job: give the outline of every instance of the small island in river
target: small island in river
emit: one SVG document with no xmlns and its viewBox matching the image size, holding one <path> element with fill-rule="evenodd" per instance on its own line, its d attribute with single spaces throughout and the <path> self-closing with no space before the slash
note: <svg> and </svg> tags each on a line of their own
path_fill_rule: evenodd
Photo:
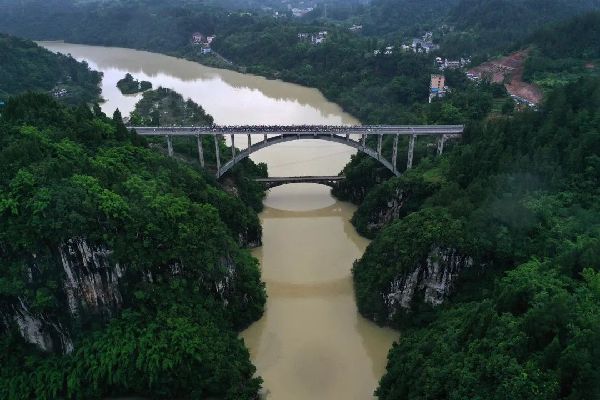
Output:
<svg viewBox="0 0 600 400">
<path fill-rule="evenodd" d="M 130 121 L 133 126 L 169 126 L 173 125 L 186 126 L 193 126 L 212 125 L 214 121 L 212 116 L 206 113 L 204 109 L 190 99 L 186 100 L 178 93 L 170 89 L 159 87 L 158 89 L 145 92 L 133 111 L 130 116 Z"/>
<path fill-rule="evenodd" d="M 148 81 L 141 81 L 135 80 L 131 74 L 127 73 L 124 78 L 117 82 L 117 86 L 120 90 L 122 94 L 136 94 L 147 90 L 152 89 L 152 83 Z"/>
</svg>

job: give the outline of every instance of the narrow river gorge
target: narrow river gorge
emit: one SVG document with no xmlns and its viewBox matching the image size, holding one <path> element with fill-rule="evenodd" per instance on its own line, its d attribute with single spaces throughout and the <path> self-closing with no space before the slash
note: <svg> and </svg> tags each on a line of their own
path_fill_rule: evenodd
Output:
<svg viewBox="0 0 600 400">
<path fill-rule="evenodd" d="M 263 246 L 252 252 L 260 262 L 269 297 L 264 316 L 241 334 L 251 352 L 252 359 L 264 381 L 265 398 L 277 400 L 310 399 L 370 399 L 385 368 L 387 352 L 398 335 L 393 331 L 381 328 L 360 317 L 355 306 L 351 276 L 352 262 L 363 254 L 368 242 L 356 233 L 349 221 L 355 208 L 332 197 L 328 187 L 310 184 L 297 184 L 279 187 L 269 191 L 261 218 L 263 226 Z M 129 71 L 136 79 L 151 81 L 155 88 L 160 86 L 172 89 L 201 105 L 220 124 L 355 124 L 356 120 L 329 101 L 317 90 L 255 76 L 206 67 L 199 64 L 163 55 L 126 49 L 76 45 L 59 42 L 41 42 L 42 46 L 86 61 L 92 69 L 103 72 L 102 95 L 106 100 L 101 107 L 109 115 L 118 107 L 123 115 L 128 115 L 142 95 L 122 96 L 115 84 Z M 310 141 L 296 141 L 267 148 L 254 154 L 253 161 L 267 163 L 271 176 L 336 175 L 349 160 L 355 150 L 340 144 Z"/>
</svg>

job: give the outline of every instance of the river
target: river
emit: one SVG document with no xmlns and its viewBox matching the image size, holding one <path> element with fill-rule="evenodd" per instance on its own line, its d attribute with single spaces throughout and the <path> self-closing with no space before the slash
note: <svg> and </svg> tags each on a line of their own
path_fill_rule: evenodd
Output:
<svg viewBox="0 0 600 400">
<path fill-rule="evenodd" d="M 394 331 L 378 327 L 360 316 L 355 305 L 351 276 L 352 262 L 363 254 L 368 242 L 357 234 L 349 221 L 356 207 L 332 198 L 329 188 L 312 184 L 294 184 L 271 189 L 265 200 L 265 210 L 260 216 L 263 226 L 263 246 L 252 252 L 261 262 L 262 276 L 267 288 L 268 300 L 264 316 L 241 334 L 250 350 L 252 359 L 264 381 L 264 398 L 272 400 L 370 399 L 385 368 L 387 352 L 398 335 Z M 115 84 L 129 71 L 136 79 L 151 81 L 155 89 L 160 86 L 172 89 L 201 105 L 220 124 L 354 124 L 358 122 L 338 106 L 326 100 L 318 90 L 246 74 L 206 67 L 196 63 L 158 54 L 127 49 L 77 45 L 58 42 L 40 42 L 43 47 L 86 61 L 92 69 L 103 72 L 102 95 L 106 101 L 101 105 L 104 112 L 111 115 L 117 107 L 126 117 L 142 95 L 121 95 Z M 267 163 L 270 176 L 336 175 L 349 160 L 354 150 L 341 144 L 308 140 L 292 142 L 270 147 L 253 154 L 253 161 Z"/>
</svg>

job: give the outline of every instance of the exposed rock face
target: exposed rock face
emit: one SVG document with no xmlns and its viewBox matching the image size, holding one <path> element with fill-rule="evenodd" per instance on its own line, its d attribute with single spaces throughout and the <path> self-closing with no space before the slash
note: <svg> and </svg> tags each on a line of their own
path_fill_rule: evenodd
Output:
<svg viewBox="0 0 600 400">
<path fill-rule="evenodd" d="M 74 317 L 86 312 L 111 315 L 115 310 L 119 309 L 123 302 L 119 287 L 119 281 L 123 276 L 123 271 L 119 263 L 110 263 L 110 256 L 111 252 L 102 246 L 92 247 L 84 238 L 74 238 L 69 240 L 59 248 L 62 267 L 65 273 L 63 283 L 64 291 L 67 297 L 70 314 Z"/>
<path fill-rule="evenodd" d="M 16 328 L 26 341 L 35 345 L 42 351 L 68 353 L 73 350 L 72 334 L 64 322 L 70 323 L 79 320 L 84 316 L 98 315 L 103 318 L 110 318 L 122 306 L 123 300 L 119 285 L 124 271 L 119 264 L 110 261 L 110 251 L 102 246 L 93 246 L 85 238 L 71 238 L 57 247 L 56 265 L 63 273 L 59 297 L 66 297 L 68 312 L 60 318 L 33 311 L 25 299 L 20 297 L 9 302 L 9 306 L 0 309 L 2 316 L 0 320 L 4 329 Z M 27 270 L 30 282 L 34 283 L 37 267 L 35 261 Z M 35 253 L 32 260 L 36 260 Z"/>
<path fill-rule="evenodd" d="M 12 317 L 22 337 L 28 342 L 34 344 L 43 351 L 69 353 L 73 350 L 73 344 L 70 336 L 64 327 L 58 322 L 52 322 L 45 316 L 39 313 L 35 314 L 31 312 L 23 300 L 19 298 L 18 304 L 12 308 Z M 6 319 L 4 323 L 9 323 Z"/>
<path fill-rule="evenodd" d="M 386 207 L 371 215 L 367 224 L 367 228 L 369 232 L 374 233 L 380 231 L 383 227 L 400 218 L 401 212 L 404 206 L 406 198 L 406 193 L 402 188 L 398 187 L 395 191 L 395 195 L 391 199 L 387 201 Z"/>
<path fill-rule="evenodd" d="M 52 258 L 57 275 L 62 275 L 62 279 L 55 295 L 64 300 L 64 311 L 50 315 L 34 311 L 27 299 L 19 297 L 0 303 L 0 335 L 9 331 L 18 332 L 28 342 L 47 352 L 68 353 L 73 350 L 73 334 L 77 325 L 92 318 L 107 320 L 115 316 L 123 305 L 125 273 L 129 269 L 111 259 L 111 251 L 102 245 L 93 245 L 84 238 L 71 238 L 54 249 L 56 256 Z M 237 266 L 231 257 L 223 256 L 221 260 L 222 272 L 203 282 L 209 291 L 219 298 L 226 307 L 234 295 L 237 272 Z M 141 271 L 137 273 L 130 271 L 127 278 L 151 282 L 156 280 L 151 271 Z M 168 273 L 173 276 L 183 274 L 186 268 L 181 261 L 175 261 L 168 267 Z M 38 268 L 34 262 L 28 269 L 29 282 L 34 285 Z"/>
<path fill-rule="evenodd" d="M 456 249 L 451 248 L 433 247 L 425 261 L 416 266 L 414 270 L 398 276 L 391 282 L 389 292 L 383 294 L 384 300 L 388 310 L 390 320 L 400 309 L 409 310 L 418 296 L 426 303 L 434 306 L 441 305 L 451 292 L 455 281 L 461 271 L 472 267 L 474 261 L 471 257 L 460 254 Z"/>
</svg>

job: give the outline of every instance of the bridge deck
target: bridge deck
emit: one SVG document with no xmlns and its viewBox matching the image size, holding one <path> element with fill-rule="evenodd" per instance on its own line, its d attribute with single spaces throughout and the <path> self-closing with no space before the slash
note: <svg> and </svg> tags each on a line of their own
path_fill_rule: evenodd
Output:
<svg viewBox="0 0 600 400">
<path fill-rule="evenodd" d="M 279 177 L 259 178 L 255 179 L 256 182 L 265 183 L 276 183 L 280 182 L 293 183 L 298 183 L 307 182 L 311 183 L 321 181 L 325 181 L 330 182 L 346 180 L 346 176 L 297 176 L 295 177 Z"/>
<path fill-rule="evenodd" d="M 255 179 L 255 181 L 264 185 L 268 188 L 272 188 L 283 185 L 297 183 L 312 183 L 325 185 L 334 187 L 335 183 L 340 182 L 347 178 L 344 176 L 297 176 L 295 177 L 279 177 L 259 178 Z"/>
<path fill-rule="evenodd" d="M 139 135 L 148 136 L 187 136 L 210 135 L 237 135 L 260 134 L 285 135 L 310 135 L 321 134 L 344 135 L 348 134 L 371 135 L 413 135 L 422 136 L 461 135 L 464 130 L 464 125 L 426 125 L 404 126 L 383 125 L 371 126 L 323 126 L 319 125 L 281 126 L 266 126 L 231 126 L 177 127 L 132 127 Z"/>
</svg>

